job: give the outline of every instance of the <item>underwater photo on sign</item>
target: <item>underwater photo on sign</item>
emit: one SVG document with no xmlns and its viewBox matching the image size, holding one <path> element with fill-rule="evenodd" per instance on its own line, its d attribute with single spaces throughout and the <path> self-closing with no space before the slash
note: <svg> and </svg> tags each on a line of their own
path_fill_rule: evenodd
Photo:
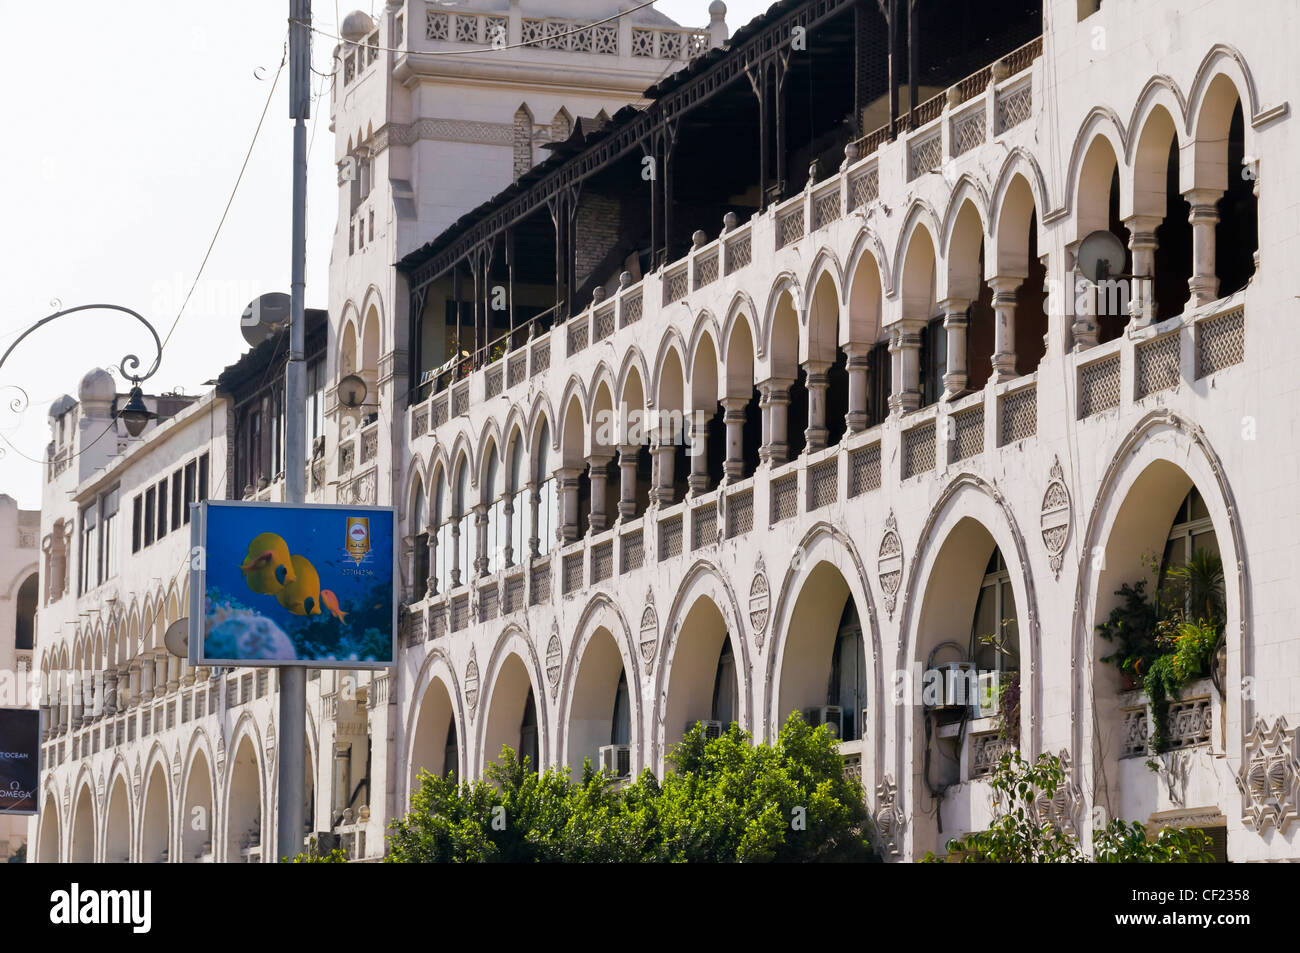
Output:
<svg viewBox="0 0 1300 953">
<path fill-rule="evenodd" d="M 394 523 L 392 511 L 365 507 L 280 506 L 264 504 L 209 504 L 204 527 L 204 598 L 201 658 L 205 663 L 320 663 L 321 667 L 392 664 L 394 649 Z"/>
</svg>

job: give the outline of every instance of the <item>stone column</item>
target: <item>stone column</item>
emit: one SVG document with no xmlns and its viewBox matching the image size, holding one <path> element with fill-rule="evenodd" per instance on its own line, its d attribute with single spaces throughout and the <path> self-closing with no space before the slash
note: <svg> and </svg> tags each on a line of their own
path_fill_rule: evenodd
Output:
<svg viewBox="0 0 1300 953">
<path fill-rule="evenodd" d="M 791 400 L 789 390 L 794 381 L 778 378 L 771 378 L 760 386 L 765 393 L 768 405 L 768 459 L 772 466 L 779 466 L 789 460 L 788 423 L 788 411 Z"/>
<path fill-rule="evenodd" d="M 827 446 L 829 435 L 826 418 L 827 408 L 826 400 L 829 383 L 828 371 L 830 366 L 827 362 L 809 361 L 804 364 L 808 393 L 808 425 L 805 430 L 806 451 L 814 452 Z"/>
<path fill-rule="evenodd" d="M 503 554 L 503 563 L 506 568 L 515 566 L 515 554 L 513 546 L 515 511 L 514 500 L 516 494 L 509 494 L 504 497 L 502 509 L 503 518 L 505 522 L 504 533 L 505 544 Z"/>
<path fill-rule="evenodd" d="M 690 496 L 694 497 L 707 492 L 709 484 L 707 446 L 707 423 L 699 413 L 693 413 L 685 423 L 684 428 L 689 428 L 690 442 L 687 447 L 687 457 L 689 462 L 690 472 L 688 479 L 688 491 Z"/>
<path fill-rule="evenodd" d="M 475 577 L 484 577 L 488 575 L 489 559 L 488 555 L 489 533 L 487 505 L 481 503 L 474 506 L 472 511 L 474 517 L 475 537 L 477 548 L 477 554 L 473 561 Z"/>
<path fill-rule="evenodd" d="M 624 445 L 619 448 L 620 490 L 620 498 L 618 506 L 619 521 L 627 521 L 636 517 L 637 466 L 639 449 L 638 445 Z"/>
<path fill-rule="evenodd" d="M 529 523 L 528 551 L 530 560 L 538 558 L 540 554 L 539 518 L 540 498 L 540 491 L 536 482 L 531 481 L 526 484 L 525 493 L 528 501 Z"/>
<path fill-rule="evenodd" d="M 167 679 L 166 677 L 167 690 L 169 693 L 178 691 L 180 688 L 180 671 L 181 659 L 174 655 L 168 653 L 166 659 Z"/>
<path fill-rule="evenodd" d="M 41 742 L 44 743 L 49 739 L 54 727 L 51 720 L 54 716 L 54 710 L 50 704 L 43 704 L 39 706 L 41 714 L 39 719 L 42 726 L 41 733 Z"/>
<path fill-rule="evenodd" d="M 724 482 L 730 483 L 742 479 L 744 470 L 743 447 L 743 430 L 746 419 L 747 398 L 727 397 L 722 400 L 726 440 L 724 471 Z"/>
<path fill-rule="evenodd" d="M 70 719 L 71 728 L 74 732 L 82 726 L 84 719 L 84 678 L 79 671 L 74 674 L 71 694 Z"/>
<path fill-rule="evenodd" d="M 610 521 L 606 508 L 607 474 L 606 467 L 612 458 L 612 454 L 601 453 L 591 455 L 587 460 L 589 470 L 591 490 L 589 524 L 592 532 L 600 532 L 609 527 Z"/>
<path fill-rule="evenodd" d="M 655 480 L 652 492 L 652 500 L 659 506 L 671 506 L 674 501 L 674 479 L 675 447 L 669 438 L 661 432 L 656 435 L 656 442 L 652 452 L 655 462 Z"/>
<path fill-rule="evenodd" d="M 1189 282 L 1191 296 L 1189 307 L 1196 307 L 1214 300 L 1218 297 L 1219 281 L 1216 274 L 1216 252 L 1215 235 L 1219 217 L 1216 203 L 1223 192 L 1211 189 L 1193 189 L 1184 194 L 1190 205 L 1189 221 L 1193 231 L 1193 272 Z"/>
<path fill-rule="evenodd" d="M 153 662 L 155 671 L 154 682 L 154 698 L 162 698 L 168 690 L 167 660 L 169 653 L 161 649 L 155 651 Z"/>
<path fill-rule="evenodd" d="M 187 660 L 180 660 L 180 668 L 181 674 L 180 685 L 182 689 L 189 689 L 195 684 L 195 670 L 192 668 Z"/>
<path fill-rule="evenodd" d="M 567 467 L 557 471 L 560 493 L 561 528 L 562 540 L 567 543 L 580 539 L 579 486 L 581 470 L 577 468 Z"/>
<path fill-rule="evenodd" d="M 438 594 L 437 552 L 438 548 L 437 533 L 436 528 L 431 528 L 428 537 L 429 576 L 427 580 L 427 592 L 431 595 Z"/>
<path fill-rule="evenodd" d="M 901 326 L 895 329 L 891 337 L 890 349 L 895 375 L 893 379 L 890 403 L 891 412 L 896 414 L 912 412 L 918 409 L 921 403 L 919 354 L 921 341 L 920 328 L 924 322 L 905 319 Z"/>
<path fill-rule="evenodd" d="M 761 442 L 759 450 L 760 465 L 771 465 L 771 454 L 772 436 L 770 390 L 769 385 L 765 382 L 758 385 L 761 432 Z"/>
<path fill-rule="evenodd" d="M 450 533 L 452 554 L 451 559 L 450 580 L 452 589 L 459 587 L 461 583 L 461 575 L 460 556 L 461 548 L 459 542 L 464 519 L 452 520 Z"/>
<path fill-rule="evenodd" d="M 994 378 L 998 383 L 1016 378 L 1015 323 L 1016 291 L 1024 279 L 1017 276 L 996 276 L 988 281 L 993 291 L 993 305 L 995 313 L 995 343 L 992 367 Z"/>
<path fill-rule="evenodd" d="M 1154 216 L 1134 215 L 1124 221 L 1130 232 L 1129 246 L 1132 254 L 1133 277 L 1129 308 L 1132 327 L 1146 327 L 1153 323 L 1157 312 L 1154 291 L 1154 255 L 1158 246 L 1155 231 L 1163 220 Z"/>
<path fill-rule="evenodd" d="M 946 337 L 947 369 L 943 379 L 944 389 L 943 399 L 951 400 L 966 392 L 968 384 L 967 349 L 967 330 L 968 324 L 967 309 L 970 301 L 962 298 L 950 297 L 941 303 L 944 316 L 943 324 Z"/>
<path fill-rule="evenodd" d="M 118 708 L 118 671 L 114 669 L 107 669 L 104 674 L 104 711 L 106 715 L 111 716 L 116 715 Z"/>
<path fill-rule="evenodd" d="M 869 372 L 869 359 L 870 345 L 851 343 L 845 346 L 847 357 L 846 367 L 848 374 L 849 389 L 848 410 L 846 417 L 846 426 L 849 433 L 858 433 L 866 429 L 868 424 Z"/>
<path fill-rule="evenodd" d="M 1099 334 L 1098 315 L 1099 310 L 1098 301 L 1099 290 L 1082 275 L 1077 264 L 1077 245 L 1075 251 L 1076 265 L 1068 274 L 1067 307 L 1073 307 L 1073 318 L 1071 326 L 1072 350 L 1077 352 L 1097 346 Z"/>
<path fill-rule="evenodd" d="M 144 690 L 145 671 L 146 667 L 141 664 L 141 660 L 137 657 L 130 662 L 128 666 L 129 692 L 128 706 L 135 707 L 141 701 Z"/>
</svg>

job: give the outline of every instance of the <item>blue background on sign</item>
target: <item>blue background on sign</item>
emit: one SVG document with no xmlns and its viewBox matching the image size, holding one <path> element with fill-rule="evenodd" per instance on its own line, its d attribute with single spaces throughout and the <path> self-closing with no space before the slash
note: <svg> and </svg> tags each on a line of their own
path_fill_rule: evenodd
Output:
<svg viewBox="0 0 1300 953">
<path fill-rule="evenodd" d="M 206 535 L 205 659 L 288 661 L 292 660 L 392 662 L 394 533 L 392 512 L 362 509 L 296 508 L 251 504 L 244 506 L 212 506 L 208 509 Z M 284 539 L 290 554 L 308 559 L 319 575 L 319 589 L 308 587 L 306 593 L 320 609 L 319 614 L 299 615 L 282 606 L 275 594 L 259 594 L 250 588 L 241 569 L 254 538 L 270 532 Z M 359 565 L 346 551 L 348 517 L 364 517 L 369 520 L 370 550 Z M 322 589 L 334 594 L 342 620 L 319 594 Z"/>
</svg>

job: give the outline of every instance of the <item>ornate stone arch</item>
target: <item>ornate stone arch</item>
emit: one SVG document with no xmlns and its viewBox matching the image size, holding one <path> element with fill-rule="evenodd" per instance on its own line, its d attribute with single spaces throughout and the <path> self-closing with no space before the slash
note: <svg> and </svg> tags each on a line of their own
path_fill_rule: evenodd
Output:
<svg viewBox="0 0 1300 953">
<path fill-rule="evenodd" d="M 642 692 L 635 689 L 642 684 L 640 660 L 626 617 L 617 603 L 607 593 L 598 593 L 589 600 L 578 619 L 573 639 L 568 644 L 559 681 L 558 716 L 554 756 L 556 764 L 569 764 L 569 740 L 567 727 L 571 716 L 577 678 L 586 649 L 595 633 L 602 628 L 609 631 L 617 647 L 628 680 L 634 743 L 640 756 L 646 747 L 647 727 Z"/>
<path fill-rule="evenodd" d="M 1065 192 L 1062 207 L 1056 211 L 1060 214 L 1075 210 L 1078 201 L 1079 183 L 1085 158 L 1097 138 L 1105 138 L 1110 144 L 1120 168 L 1121 195 L 1130 185 L 1126 158 L 1129 150 L 1128 134 L 1118 114 L 1109 106 L 1094 106 L 1088 113 L 1075 136 L 1072 146 L 1065 177 Z"/>
<path fill-rule="evenodd" d="M 403 740 L 400 747 L 401 759 L 398 768 L 398 790 L 408 792 L 406 796 L 408 809 L 411 785 L 411 772 L 415 754 L 414 749 L 420 713 L 427 694 L 435 680 L 441 681 L 450 698 L 453 719 L 457 729 L 457 750 L 460 766 L 469 765 L 469 735 L 461 688 L 449 656 L 443 647 L 435 644 L 428 651 L 412 684 L 411 703 L 405 715 Z"/>
<path fill-rule="evenodd" d="M 894 252 L 894 272 L 890 283 L 896 296 L 902 292 L 907 253 L 911 246 L 918 228 L 927 231 L 935 252 L 936 268 L 940 267 L 940 243 L 941 227 L 939 218 L 933 206 L 924 199 L 914 198 L 909 206 L 903 218 Z"/>
<path fill-rule="evenodd" d="M 852 539 L 842 530 L 825 521 L 820 521 L 808 529 L 794 549 L 803 555 L 798 565 L 788 565 L 776 591 L 770 626 L 772 644 L 767 654 L 764 690 L 766 694 L 763 707 L 766 723 L 766 738 L 774 740 L 779 729 L 780 674 L 789 640 L 791 615 L 810 573 L 820 564 L 828 563 L 836 569 L 848 585 L 850 596 L 859 608 L 864 632 L 864 644 L 870 648 L 871 724 L 882 729 L 885 723 L 885 662 L 873 590 L 869 583 L 865 565 Z M 864 766 L 864 780 L 872 778 L 877 782 L 885 766 L 885 732 L 877 729 L 871 752 L 872 764 Z M 875 790 L 875 783 L 868 782 L 868 790 Z"/>
<path fill-rule="evenodd" d="M 684 389 L 689 386 L 689 374 L 688 351 L 685 339 L 677 328 L 669 326 L 665 331 L 656 353 L 652 369 L 652 379 L 647 381 L 646 406 L 658 407 L 664 369 L 670 353 L 676 352 L 682 371 Z"/>
<path fill-rule="evenodd" d="M 1043 220 L 1051 207 L 1049 190 L 1044 176 L 1035 156 L 1023 147 L 1015 146 L 1006 156 L 996 178 L 990 197 L 990 217 L 986 223 L 986 233 L 997 237 L 1000 222 L 1009 189 L 1017 176 L 1023 177 L 1030 189 L 1037 212 L 1038 246 L 1042 250 L 1050 247 Z M 995 264 L 993 255 L 985 255 L 989 268 Z"/>
<path fill-rule="evenodd" d="M 1105 546 L 1130 490 L 1152 463 L 1165 462 L 1181 470 L 1199 490 L 1214 525 L 1223 565 L 1227 610 L 1228 687 L 1254 675 L 1254 662 L 1251 596 L 1246 550 L 1237 501 L 1222 461 L 1201 427 L 1164 407 L 1147 413 L 1120 442 L 1102 475 L 1098 491 L 1080 539 L 1081 556 L 1076 578 L 1071 655 L 1071 705 L 1074 761 L 1090 772 L 1092 764 L 1091 712 L 1093 708 L 1091 651 L 1100 578 L 1090 564 L 1095 549 Z M 1224 716 L 1229 719 L 1227 737 L 1236 739 L 1238 764 L 1245 762 L 1245 734 L 1256 718 L 1251 692 L 1238 692 L 1239 709 L 1235 718 L 1229 704 L 1224 705 Z"/>
<path fill-rule="evenodd" d="M 1141 133 L 1152 113 L 1159 106 L 1163 106 L 1174 122 L 1177 138 L 1180 144 L 1186 141 L 1188 131 L 1186 98 L 1172 78 L 1164 74 L 1157 74 L 1148 79 L 1136 99 L 1127 126 L 1129 133 L 1128 147 L 1124 162 L 1131 167 L 1134 159 L 1133 150 L 1141 138 Z"/>
<path fill-rule="evenodd" d="M 664 721 L 667 714 L 667 695 L 673 659 L 682 622 L 699 599 L 710 599 L 722 615 L 735 660 L 738 682 L 739 722 L 753 726 L 757 713 L 753 704 L 752 663 L 745 625 L 739 602 L 726 576 L 710 561 L 701 559 L 695 561 L 682 577 L 666 614 L 662 619 L 662 626 L 654 672 L 654 701 L 650 713 L 652 720 L 647 733 L 648 749 L 644 764 L 658 765 L 666 755 Z"/>
<path fill-rule="evenodd" d="M 772 339 L 776 310 L 783 294 L 789 291 L 796 316 L 802 315 L 805 311 L 804 292 L 793 272 L 787 270 L 778 274 L 771 282 L 765 306 L 759 335 L 756 339 L 756 344 L 765 358 L 770 360 L 772 353 Z"/>
<path fill-rule="evenodd" d="M 551 746 L 551 712 L 544 674 L 534 646 L 525 629 L 513 623 L 505 628 L 495 642 L 486 664 L 482 669 L 480 696 L 477 705 L 479 716 L 474 719 L 474 734 L 475 776 L 481 777 L 489 759 L 484 749 L 488 724 L 502 666 L 510 654 L 519 657 L 529 678 L 534 697 L 540 735 L 538 745 L 539 752 L 547 752 Z"/>
<path fill-rule="evenodd" d="M 760 316 L 751 296 L 742 289 L 734 294 L 728 307 L 721 331 L 721 340 L 724 344 L 729 344 L 737 322 L 743 321 L 748 325 L 751 338 L 755 348 L 753 357 L 756 363 L 765 356 L 765 338 L 760 332 Z"/>
</svg>

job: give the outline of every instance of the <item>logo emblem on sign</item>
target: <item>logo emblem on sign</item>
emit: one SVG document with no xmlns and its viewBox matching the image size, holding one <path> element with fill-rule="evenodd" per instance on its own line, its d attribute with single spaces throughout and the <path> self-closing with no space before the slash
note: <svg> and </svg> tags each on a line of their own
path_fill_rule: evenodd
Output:
<svg viewBox="0 0 1300 953">
<path fill-rule="evenodd" d="M 365 517 L 348 517 L 346 529 L 346 548 L 348 553 L 359 566 L 370 550 L 370 536 L 369 519 Z"/>
</svg>

